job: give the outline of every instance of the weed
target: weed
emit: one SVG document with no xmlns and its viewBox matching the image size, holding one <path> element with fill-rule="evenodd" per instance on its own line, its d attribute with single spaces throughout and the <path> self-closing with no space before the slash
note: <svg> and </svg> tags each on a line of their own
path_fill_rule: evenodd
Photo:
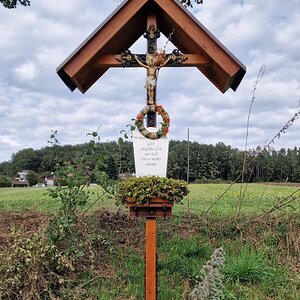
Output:
<svg viewBox="0 0 300 300">
<path fill-rule="evenodd" d="M 229 256 L 227 260 L 225 269 L 224 271 L 227 282 L 235 282 L 239 283 L 246 284 L 260 283 L 271 274 L 271 269 L 266 260 L 266 257 L 262 254 L 246 248 L 242 248 L 242 249 L 239 255 Z"/>
<path fill-rule="evenodd" d="M 188 300 L 215 300 L 222 299 L 224 295 L 223 292 L 224 288 L 223 281 L 224 275 L 222 274 L 222 270 L 224 266 L 225 258 L 225 253 L 223 248 L 217 248 L 213 253 L 210 259 L 202 268 L 200 272 L 200 276 L 199 281 L 193 289 L 188 296 Z"/>
<path fill-rule="evenodd" d="M 11 299 L 40 299 L 51 295 L 59 286 L 64 284 L 64 275 L 69 272 L 74 270 L 73 261 L 64 255 L 53 245 L 48 245 L 45 239 L 44 230 L 41 230 L 28 239 L 21 236 L 20 232 L 13 230 L 12 232 L 13 242 L 8 251 L 1 252 L 0 277 L 0 297 Z"/>
<path fill-rule="evenodd" d="M 144 221 L 131 220 L 125 213 L 101 210 L 79 217 L 71 246 L 67 252 L 68 245 L 62 242 L 51 249 L 45 241 L 45 234 L 43 230 L 40 238 L 34 239 L 28 245 L 34 243 L 33 257 L 39 257 L 33 265 L 27 264 L 18 271 L 6 273 L 8 264 L 24 266 L 26 256 L 12 249 L 15 242 L 10 240 L 11 236 L 7 228 L 8 223 L 14 223 L 20 228 L 25 228 L 26 232 L 22 234 L 20 244 L 24 249 L 27 239 L 33 239 L 27 234 L 35 231 L 38 223 L 44 223 L 45 215 L 36 213 L 33 218 L 23 217 L 25 212 L 19 213 L 0 212 L 0 237 L 1 241 L 0 254 L 0 282 L 2 298 L 13 292 L 18 294 L 10 294 L 11 299 L 30 299 L 36 290 L 35 299 L 51 296 L 64 299 L 144 299 Z M 297 214 L 279 218 L 268 216 L 258 220 L 256 216 L 244 216 L 242 224 L 233 224 L 231 219 L 223 215 L 216 217 L 204 218 L 195 214 L 187 219 L 181 212 L 169 220 L 158 220 L 158 299 L 167 300 L 180 300 L 186 292 L 200 280 L 199 271 L 205 262 L 209 259 L 213 249 L 223 244 L 226 251 L 225 280 L 224 298 L 240 300 L 257 299 L 266 299 L 299 300 L 299 287 L 297 280 L 297 268 L 299 261 L 299 219 Z M 21 276 L 22 280 L 16 281 L 14 286 L 9 285 L 15 276 Z M 38 280 L 34 279 L 32 270 L 38 270 Z M 248 264 L 239 261 L 248 259 Z M 12 254 L 14 259 L 7 260 Z M 45 256 L 43 249 L 48 249 Z M 251 265 L 255 265 L 254 272 Z"/>
</svg>

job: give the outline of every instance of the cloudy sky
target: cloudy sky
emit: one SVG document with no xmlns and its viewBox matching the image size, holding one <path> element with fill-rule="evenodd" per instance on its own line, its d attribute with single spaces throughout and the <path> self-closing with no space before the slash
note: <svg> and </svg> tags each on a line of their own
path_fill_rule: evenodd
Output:
<svg viewBox="0 0 300 300">
<path fill-rule="evenodd" d="M 116 139 L 129 122 L 145 106 L 145 69 L 111 69 L 83 95 L 79 91 L 70 92 L 56 74 L 56 67 L 120 4 L 118 0 L 105 1 L 93 0 L 54 0 L 46 1 L 32 0 L 32 5 L 26 8 L 20 7 L 15 10 L 0 8 L 0 162 L 10 159 L 12 154 L 21 149 L 30 147 L 36 149 L 46 146 L 52 129 L 57 131 L 61 144 L 74 144 L 88 141 L 87 133 L 95 130 L 101 125 L 99 133 L 103 141 Z M 228 49 L 246 65 L 247 73 L 237 92 L 229 91 L 225 94 L 220 93 L 196 68 L 162 69 L 159 74 L 158 91 L 159 103 L 164 105 L 171 118 L 170 139 L 186 139 L 187 128 L 190 128 L 190 139 L 201 143 L 212 143 L 223 142 L 234 147 L 243 148 L 245 144 L 245 135 L 247 118 L 254 82 L 262 65 L 266 65 L 266 72 L 258 85 L 251 115 L 248 147 L 264 146 L 300 108 L 300 7 L 299 0 L 280 1 L 274 0 L 205 0 L 202 6 L 195 6 L 191 11 Z M 294 124 L 273 146 L 277 147 L 290 147 L 299 146 L 300 118 Z M 145 40 L 141 39 L 132 47 L 134 51 L 143 52 L 145 48 Z M 159 47 L 163 47 L 165 42 L 162 38 Z M 173 47 L 168 43 L 167 50 L 171 51 Z"/>
</svg>

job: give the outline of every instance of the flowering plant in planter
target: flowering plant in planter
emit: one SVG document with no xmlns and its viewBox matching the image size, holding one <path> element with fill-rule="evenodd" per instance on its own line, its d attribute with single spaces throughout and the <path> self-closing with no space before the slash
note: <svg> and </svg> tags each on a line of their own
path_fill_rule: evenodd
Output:
<svg viewBox="0 0 300 300">
<path fill-rule="evenodd" d="M 153 176 L 151 177 L 128 178 L 120 181 L 118 185 L 115 197 L 116 203 L 121 204 L 147 204 L 151 203 L 151 199 L 158 198 L 169 201 L 171 203 L 179 203 L 188 193 L 188 186 L 186 182 L 181 180 L 170 179 L 162 177 Z"/>
</svg>

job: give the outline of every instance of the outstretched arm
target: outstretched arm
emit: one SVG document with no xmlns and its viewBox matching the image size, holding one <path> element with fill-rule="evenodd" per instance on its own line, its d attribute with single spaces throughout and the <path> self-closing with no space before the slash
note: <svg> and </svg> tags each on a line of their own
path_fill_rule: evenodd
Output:
<svg viewBox="0 0 300 300">
<path fill-rule="evenodd" d="M 172 61 L 172 55 L 168 55 L 168 57 L 159 67 L 159 68 L 164 67 L 171 59 Z"/>
<path fill-rule="evenodd" d="M 138 63 L 139 64 L 144 67 L 147 68 L 149 67 L 146 65 L 140 60 L 136 54 L 134 54 L 134 57 L 135 59 Z"/>
</svg>

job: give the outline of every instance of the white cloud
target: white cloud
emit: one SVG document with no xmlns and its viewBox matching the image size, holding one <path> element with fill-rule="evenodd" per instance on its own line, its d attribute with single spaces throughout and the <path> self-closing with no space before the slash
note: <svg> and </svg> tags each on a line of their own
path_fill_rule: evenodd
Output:
<svg viewBox="0 0 300 300">
<path fill-rule="evenodd" d="M 16 146 L 20 146 L 21 144 L 16 141 L 14 137 L 10 136 L 2 135 L 4 136 L 0 136 L 0 144 L 4 144 L 6 145 L 15 147 Z"/>
<path fill-rule="evenodd" d="M 13 152 L 26 147 L 38 148 L 46 145 L 51 130 L 57 129 L 62 143 L 76 144 L 87 140 L 86 133 L 96 129 L 102 124 L 100 135 L 110 139 L 130 122 L 145 105 L 145 69 L 111 69 L 83 95 L 77 91 L 71 93 L 58 77 L 55 70 L 58 65 L 117 7 L 118 1 L 74 0 L 60 1 L 32 1 L 32 6 L 15 10 L 1 9 L 0 32 L 0 52 L 5 54 L 0 57 L 0 161 L 8 160 Z M 203 6 L 195 6 L 192 12 L 225 46 L 247 66 L 247 73 L 237 92 L 229 91 L 225 94 L 220 93 L 196 68 L 173 68 L 160 70 L 158 88 L 158 101 L 164 105 L 171 118 L 171 137 L 175 139 L 186 139 L 186 130 L 189 126 L 192 139 L 204 143 L 214 143 L 221 141 L 236 147 L 244 147 L 245 128 L 254 80 L 262 64 L 266 65 L 267 70 L 257 89 L 250 122 L 249 134 L 249 147 L 256 147 L 274 136 L 299 107 L 300 89 L 300 27 L 298 26 L 300 15 L 298 0 L 283 1 L 222 0 L 218 1 L 205 1 Z M 282 138 L 276 142 L 276 146 L 291 147 L 299 145 L 300 120 L 296 120 L 294 124 Z M 137 52 L 143 52 L 145 48 L 145 41 L 142 37 L 132 49 Z M 168 44 L 168 50 L 172 50 L 172 45 Z"/>
<path fill-rule="evenodd" d="M 22 81 L 30 81 L 34 79 L 35 79 L 39 72 L 35 64 L 31 61 L 27 61 L 14 69 L 14 72 L 17 78 L 18 79 Z"/>
</svg>

